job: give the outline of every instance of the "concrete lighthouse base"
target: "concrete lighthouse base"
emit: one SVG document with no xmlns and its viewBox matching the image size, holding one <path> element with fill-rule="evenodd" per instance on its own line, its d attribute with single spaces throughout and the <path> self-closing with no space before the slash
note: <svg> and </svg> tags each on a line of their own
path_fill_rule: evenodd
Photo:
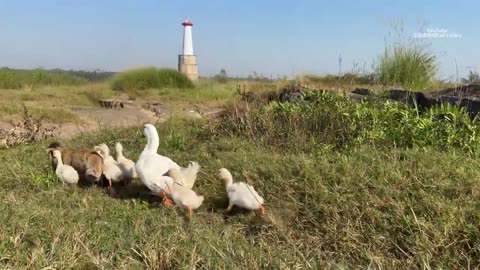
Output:
<svg viewBox="0 0 480 270">
<path fill-rule="evenodd" d="M 197 66 L 196 57 L 195 55 L 179 55 L 178 62 L 178 71 L 186 75 L 189 79 L 193 81 L 197 81 L 198 79 L 198 70 Z"/>
</svg>

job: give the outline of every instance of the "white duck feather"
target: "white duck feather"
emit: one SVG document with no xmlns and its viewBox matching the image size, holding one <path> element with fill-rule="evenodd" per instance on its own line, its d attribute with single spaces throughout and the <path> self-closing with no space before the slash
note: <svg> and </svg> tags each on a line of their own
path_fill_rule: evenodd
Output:
<svg viewBox="0 0 480 270">
<path fill-rule="evenodd" d="M 79 177 L 78 172 L 71 166 L 63 164 L 61 152 L 58 150 L 54 150 L 53 153 L 53 157 L 57 159 L 57 166 L 55 172 L 58 178 L 62 181 L 64 185 L 73 185 L 78 183 Z"/>
<path fill-rule="evenodd" d="M 226 190 L 228 194 L 229 201 L 229 205 L 227 209 L 227 212 L 231 210 L 234 205 L 245 209 L 252 210 L 260 210 L 261 214 L 263 214 L 264 210 L 263 206 L 264 200 L 257 192 L 254 187 L 243 182 L 233 183 L 233 178 L 230 172 L 227 169 L 223 168 L 218 171 L 218 176 L 225 181 L 226 185 Z"/>
</svg>

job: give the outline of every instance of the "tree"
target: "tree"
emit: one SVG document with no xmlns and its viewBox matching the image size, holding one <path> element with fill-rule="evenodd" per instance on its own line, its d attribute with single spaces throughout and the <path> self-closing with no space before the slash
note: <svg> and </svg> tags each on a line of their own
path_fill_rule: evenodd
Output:
<svg viewBox="0 0 480 270">
<path fill-rule="evenodd" d="M 228 76 L 226 70 L 223 68 L 222 68 L 219 73 L 220 74 L 215 75 L 215 79 L 220 82 L 222 83 L 226 83 L 228 80 Z"/>
<path fill-rule="evenodd" d="M 226 70 L 223 68 L 220 70 L 219 76 L 226 77 L 228 77 L 227 74 Z"/>
<path fill-rule="evenodd" d="M 480 83 L 480 74 L 476 71 L 470 70 L 468 75 L 467 78 L 463 78 L 462 81 L 462 82 L 466 84 L 473 83 Z"/>
</svg>

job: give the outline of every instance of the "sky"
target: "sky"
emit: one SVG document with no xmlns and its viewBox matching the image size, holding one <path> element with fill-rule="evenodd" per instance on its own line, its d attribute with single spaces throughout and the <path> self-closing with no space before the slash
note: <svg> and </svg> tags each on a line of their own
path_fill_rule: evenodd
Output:
<svg viewBox="0 0 480 270">
<path fill-rule="evenodd" d="M 369 71 L 387 45 L 397 41 L 418 42 L 432 50 L 438 57 L 440 65 L 438 77 L 444 79 L 462 76 L 471 69 L 480 71 L 480 34 L 478 30 L 480 1 L 405 0 L 401 1 L 359 1 L 255 0 L 229 1 L 211 0 L 197 1 L 169 0 L 0 0 L 0 65 L 16 68 L 54 68 L 117 71 L 145 66 L 169 67 L 176 68 L 179 54 L 181 50 L 183 31 L 182 21 L 188 16 L 193 23 L 193 46 L 197 59 L 200 76 L 214 75 L 224 68 L 230 76 L 247 76 L 254 73 L 273 78 L 303 74 L 334 74 L 352 71 Z M 448 35 L 459 35 L 447 37 L 414 39 L 415 34 L 429 31 L 447 31 Z"/>
</svg>

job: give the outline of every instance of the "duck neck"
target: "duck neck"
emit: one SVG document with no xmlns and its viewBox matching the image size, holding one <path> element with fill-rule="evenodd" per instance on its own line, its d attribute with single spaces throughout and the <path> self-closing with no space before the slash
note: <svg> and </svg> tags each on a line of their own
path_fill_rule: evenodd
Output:
<svg viewBox="0 0 480 270">
<path fill-rule="evenodd" d="M 145 153 L 152 154 L 156 154 L 159 146 L 159 139 L 157 134 L 150 134 L 149 138 L 148 136 L 147 144 L 144 149 L 143 152 Z"/>
<path fill-rule="evenodd" d="M 233 184 L 233 180 L 232 177 L 226 177 L 225 180 L 226 186 L 227 188 L 231 186 Z"/>
<path fill-rule="evenodd" d="M 63 162 L 61 157 L 56 157 L 57 161 L 57 168 L 61 166 L 63 166 Z"/>
<path fill-rule="evenodd" d="M 117 149 L 116 151 L 117 155 L 117 160 L 122 157 L 123 157 L 123 153 L 121 149 Z"/>
<path fill-rule="evenodd" d="M 104 158 L 106 158 L 110 156 L 109 150 L 110 149 L 106 148 L 103 150 Z"/>
</svg>

